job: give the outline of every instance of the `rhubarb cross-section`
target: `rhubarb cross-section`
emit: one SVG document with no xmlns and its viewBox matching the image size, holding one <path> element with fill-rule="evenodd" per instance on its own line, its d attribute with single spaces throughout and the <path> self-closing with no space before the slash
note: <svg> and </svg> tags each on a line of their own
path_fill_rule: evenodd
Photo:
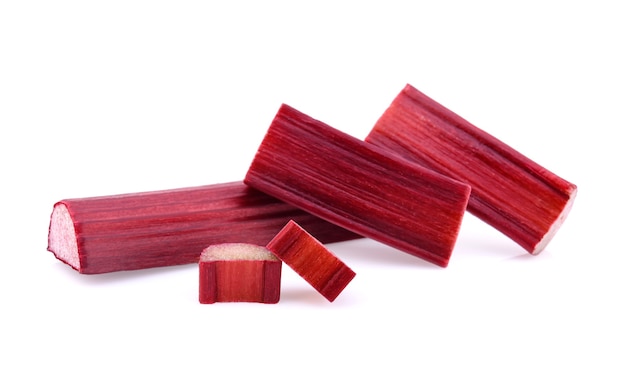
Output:
<svg viewBox="0 0 626 377">
<path fill-rule="evenodd" d="M 440 266 L 447 266 L 458 234 L 469 196 L 469 186 L 344 133 L 283 103 L 273 120 L 252 162 L 244 180 L 246 184 L 346 229 L 381 242 Z"/>
<path fill-rule="evenodd" d="M 280 296 L 282 262 L 272 253 L 264 247 L 250 244 L 238 243 L 210 245 L 202 251 L 199 261 L 199 301 L 203 304 L 210 304 L 218 302 L 249 302 L 273 304 L 279 302 Z"/>
<path fill-rule="evenodd" d="M 62 200 L 54 205 L 50 221 L 48 248 L 56 257 L 81 273 L 91 274 L 177 265 L 197 262 L 202 251 L 207 245 L 238 242 L 265 245 L 291 219 L 298 221 L 322 242 L 328 243 L 360 238 L 356 234 L 339 227 L 247 186 L 242 181 L 169 190 L 98 197 Z"/>
<path fill-rule="evenodd" d="M 329 250 L 294 221 L 290 221 L 267 245 L 266 248 L 287 264 L 329 301 L 333 302 L 355 276 L 355 272 Z"/>
<path fill-rule="evenodd" d="M 500 231 L 532 254 L 540 253 L 553 237 L 569 213 L 577 192 L 577 187 L 541 166 L 493 136 L 478 128 L 410 85 L 406 85 L 379 119 L 365 140 L 369 143 L 395 153 L 407 159 L 466 183 L 473 187 L 467 210 Z"/>
</svg>

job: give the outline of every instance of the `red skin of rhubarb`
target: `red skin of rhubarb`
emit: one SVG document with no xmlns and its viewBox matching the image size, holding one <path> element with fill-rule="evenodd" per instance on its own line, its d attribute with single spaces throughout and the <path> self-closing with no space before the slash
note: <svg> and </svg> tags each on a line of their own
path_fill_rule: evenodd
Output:
<svg viewBox="0 0 626 377">
<path fill-rule="evenodd" d="M 458 233 L 469 195 L 469 186 L 437 173 L 335 129 L 286 105 L 282 105 L 271 124 L 257 152 L 244 180 L 246 184 L 346 229 L 381 242 L 443 267 L 448 264 Z"/>
<path fill-rule="evenodd" d="M 287 264 L 329 301 L 333 302 L 355 276 L 355 272 L 351 269 L 331 252 L 321 243 L 308 233 L 294 221 L 290 221 L 265 247 Z"/>
<path fill-rule="evenodd" d="M 323 242 L 335 242 L 358 238 L 359 236 L 327 222 L 238 182 L 227 183 L 179 189 L 87 198 L 63 200 L 55 204 L 51 218 L 47 248 L 58 258 L 82 274 L 93 274 L 195 263 L 206 245 L 237 242 L 265 245 L 289 220 L 294 219 L 304 224 Z"/>
<path fill-rule="evenodd" d="M 280 296 L 282 262 L 266 249 L 260 246 L 243 244 L 218 244 L 206 248 L 200 256 L 199 265 L 199 302 L 203 304 L 212 304 L 218 302 L 251 302 L 273 304 L 279 302 Z M 234 253 L 239 253 L 238 249 L 243 247 L 258 249 L 257 254 L 265 252 L 266 255 L 257 256 L 241 255 L 228 256 L 222 255 L 211 255 L 212 249 L 220 248 L 227 252 L 232 249 Z"/>
<path fill-rule="evenodd" d="M 467 210 L 500 231 L 532 254 L 541 253 L 569 213 L 577 191 L 576 186 L 549 171 L 491 135 L 475 126 L 408 84 L 380 118 L 366 138 L 366 142 L 386 149 L 412 161 L 469 184 L 473 188 Z"/>
</svg>

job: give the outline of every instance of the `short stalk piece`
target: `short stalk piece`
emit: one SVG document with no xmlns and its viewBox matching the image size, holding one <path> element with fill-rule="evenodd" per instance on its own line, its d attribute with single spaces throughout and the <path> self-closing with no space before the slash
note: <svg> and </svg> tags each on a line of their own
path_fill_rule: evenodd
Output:
<svg viewBox="0 0 626 377">
<path fill-rule="evenodd" d="M 265 247 L 293 269 L 330 302 L 333 302 L 336 298 L 356 275 L 353 271 L 330 251 L 295 222 L 291 220 Z"/>
<path fill-rule="evenodd" d="M 199 301 L 203 304 L 212 304 L 218 302 L 249 302 L 275 304 L 280 300 L 280 291 L 282 262 L 264 247 L 249 244 L 235 243 L 211 245 L 204 249 L 200 256 L 199 263 Z"/>
</svg>

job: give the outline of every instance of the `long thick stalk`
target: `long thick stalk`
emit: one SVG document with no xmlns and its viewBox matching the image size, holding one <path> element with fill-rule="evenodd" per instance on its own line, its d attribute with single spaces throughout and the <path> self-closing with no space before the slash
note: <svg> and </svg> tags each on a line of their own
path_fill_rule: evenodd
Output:
<svg viewBox="0 0 626 377">
<path fill-rule="evenodd" d="M 257 189 L 360 235 L 374 239 L 441 266 L 448 264 L 469 196 L 469 186 L 437 173 L 380 148 L 364 142 L 337 130 L 286 105 L 282 105 L 270 126 L 243 181 Z"/>
<path fill-rule="evenodd" d="M 408 84 L 398 95 L 377 122 L 365 140 L 369 143 L 385 149 L 398 155 L 466 183 L 472 187 L 468 211 L 508 236 L 533 255 L 541 252 L 553 237 L 569 213 L 577 192 L 577 187 L 536 163 L 496 138 L 475 126 Z"/>
<path fill-rule="evenodd" d="M 226 243 L 248 243 L 265 246 L 292 218 L 302 224 L 321 241 L 327 243 L 359 238 L 359 236 L 249 187 L 240 182 L 218 184 L 170 190 L 98 197 L 62 200 L 54 205 L 49 227 L 48 248 L 56 257 L 81 273 L 91 274 L 177 265 L 197 262 L 203 249 L 213 244 Z"/>
</svg>

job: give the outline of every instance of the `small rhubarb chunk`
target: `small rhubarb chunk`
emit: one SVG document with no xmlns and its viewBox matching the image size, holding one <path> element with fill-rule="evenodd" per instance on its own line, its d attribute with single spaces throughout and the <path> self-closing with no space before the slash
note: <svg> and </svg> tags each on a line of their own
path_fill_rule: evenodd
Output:
<svg viewBox="0 0 626 377">
<path fill-rule="evenodd" d="M 273 304 L 278 302 L 280 298 L 281 268 L 282 262 L 264 247 L 245 243 L 229 243 L 209 246 L 202 251 L 199 261 L 199 301 L 203 304 L 212 304 L 218 302 L 249 302 Z"/>
<path fill-rule="evenodd" d="M 241 242 L 264 245 L 291 219 L 299 221 L 323 242 L 335 242 L 358 238 L 359 236 L 247 186 L 242 181 L 177 189 L 118 195 L 62 200 L 54 205 L 50 221 L 48 241 L 48 249 L 58 258 L 82 274 L 92 274 L 196 263 L 203 249 L 208 245 L 223 243 Z"/>
<path fill-rule="evenodd" d="M 472 187 L 468 211 L 500 231 L 532 254 L 538 254 L 546 247 L 568 215 L 577 192 L 576 186 L 549 171 L 491 135 L 475 126 L 427 96 L 410 85 L 406 85 L 379 119 L 365 140 L 369 143 L 396 153 L 400 156 L 468 184 Z"/>
<path fill-rule="evenodd" d="M 288 265 L 329 301 L 333 302 L 355 276 L 353 271 L 322 244 L 292 220 L 286 225 L 265 247 Z"/>
<path fill-rule="evenodd" d="M 395 154 L 357 139 L 308 116 L 286 105 L 282 105 L 271 124 L 244 179 L 245 183 L 263 192 L 348 230 L 383 243 L 443 267 L 447 266 L 456 240 L 469 196 L 469 186 L 400 157 Z"/>
</svg>

